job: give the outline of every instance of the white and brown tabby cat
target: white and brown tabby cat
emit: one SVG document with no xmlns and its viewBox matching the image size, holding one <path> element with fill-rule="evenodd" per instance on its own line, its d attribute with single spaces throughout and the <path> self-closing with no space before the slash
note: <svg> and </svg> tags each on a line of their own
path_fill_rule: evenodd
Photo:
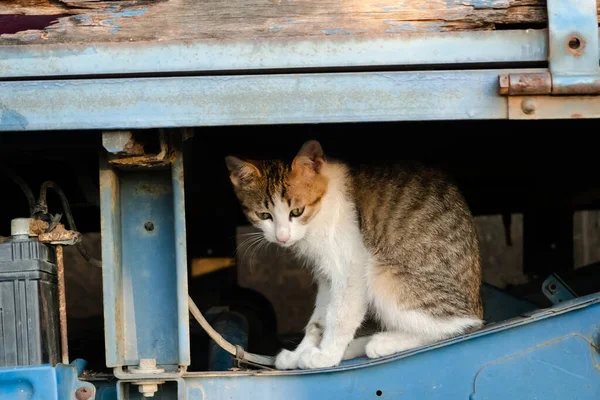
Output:
<svg viewBox="0 0 600 400">
<path fill-rule="evenodd" d="M 283 350 L 276 356 L 276 369 L 333 367 L 342 360 L 364 355 L 374 359 L 431 343 L 477 329 L 483 325 L 480 293 L 481 273 L 478 241 L 471 213 L 457 187 L 441 172 L 415 163 L 408 163 L 376 167 L 361 167 L 354 169 L 342 162 L 326 159 L 320 144 L 315 141 L 307 141 L 290 164 L 279 160 L 251 161 L 228 156 L 226 162 L 236 195 L 248 220 L 262 231 L 265 239 L 288 249 L 309 263 L 318 286 L 315 309 L 306 327 L 304 338 L 294 351 Z M 372 336 L 353 338 L 368 312 L 380 322 L 384 330 Z"/>
</svg>

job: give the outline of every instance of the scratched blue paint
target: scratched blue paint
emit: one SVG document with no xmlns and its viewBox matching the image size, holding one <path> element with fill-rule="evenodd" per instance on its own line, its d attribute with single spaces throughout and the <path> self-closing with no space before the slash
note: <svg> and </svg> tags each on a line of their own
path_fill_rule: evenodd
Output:
<svg viewBox="0 0 600 400">
<path fill-rule="evenodd" d="M 126 10 L 118 12 L 111 12 L 112 15 L 116 17 L 136 17 L 144 15 L 148 9 L 149 8 L 141 8 L 143 9 L 135 10 Z"/>
<path fill-rule="evenodd" d="M 405 37 L 393 35 L 380 39 L 342 40 L 351 35 L 326 35 L 319 39 L 309 38 L 291 42 L 268 42 L 244 41 L 232 43 L 161 43 L 145 46 L 126 43 L 99 44 L 85 47 L 84 51 L 67 46 L 56 45 L 40 46 L 0 46 L 0 76 L 5 78 L 34 76 L 122 74 L 132 73 L 237 70 L 363 66 L 410 65 L 469 63 L 505 63 L 546 61 L 547 57 L 547 37 L 544 31 L 509 31 L 454 32 L 432 33 L 417 37 Z M 288 17 L 282 25 L 301 22 Z M 390 29 L 398 29 L 390 25 Z"/>
<path fill-rule="evenodd" d="M 85 15 L 76 15 L 74 18 L 76 21 L 84 23 L 90 23 L 91 19 L 91 15 L 87 15 L 83 14 Z"/>
</svg>

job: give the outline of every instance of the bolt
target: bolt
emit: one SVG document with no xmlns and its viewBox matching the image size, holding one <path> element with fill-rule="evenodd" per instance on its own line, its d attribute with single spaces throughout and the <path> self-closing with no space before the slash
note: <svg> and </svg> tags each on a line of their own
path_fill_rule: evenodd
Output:
<svg viewBox="0 0 600 400">
<path fill-rule="evenodd" d="M 75 393 L 75 396 L 77 400 L 89 400 L 92 396 L 93 392 L 90 388 L 83 386 L 77 389 Z"/>
<path fill-rule="evenodd" d="M 535 102 L 532 98 L 528 98 L 524 100 L 523 100 L 521 104 L 522 111 L 526 114 L 530 115 L 531 114 L 535 113 L 536 108 L 535 106 Z"/>
</svg>

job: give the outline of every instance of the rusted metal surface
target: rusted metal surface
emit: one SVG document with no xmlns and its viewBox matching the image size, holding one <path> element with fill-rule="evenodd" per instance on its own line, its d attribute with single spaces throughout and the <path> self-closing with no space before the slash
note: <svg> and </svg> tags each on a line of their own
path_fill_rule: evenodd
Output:
<svg viewBox="0 0 600 400">
<path fill-rule="evenodd" d="M 171 150 L 169 143 L 169 139 L 164 129 L 159 129 L 159 138 L 160 150 L 158 154 L 145 154 L 144 145 L 135 141 L 135 139 L 130 132 L 103 132 L 103 145 L 110 154 L 109 161 L 112 165 L 123 168 L 143 169 L 168 166 L 175 160 L 175 156 Z"/>
<path fill-rule="evenodd" d="M 40 242 L 59 245 L 74 245 L 81 242 L 81 235 L 78 231 L 66 230 L 62 224 L 58 224 L 52 231 L 48 232 L 38 233 L 38 239 Z"/>
<path fill-rule="evenodd" d="M 61 353 L 62 363 L 66 365 L 69 364 L 68 339 L 67 324 L 66 299 L 65 286 L 64 259 L 62 245 L 57 245 L 56 248 L 57 273 L 58 279 L 59 315 L 61 348 Z"/>
<path fill-rule="evenodd" d="M 30 236 L 38 236 L 45 233 L 49 227 L 49 224 L 45 221 L 37 219 L 32 218 L 30 221 L 29 232 Z"/>
<path fill-rule="evenodd" d="M 102 136 L 102 143 L 104 148 L 109 152 L 117 156 L 140 156 L 144 154 L 144 148 L 143 144 L 136 141 L 132 132 L 130 131 L 114 131 L 110 132 L 105 132 Z"/>
<path fill-rule="evenodd" d="M 503 74 L 499 75 L 499 93 L 502 95 L 533 95 L 550 94 L 552 90 L 552 79 L 549 72 L 539 72 L 537 73 L 521 73 Z"/>
<path fill-rule="evenodd" d="M 521 120 L 552 119 L 600 118 L 600 96 L 542 96 L 520 96 L 508 98 L 508 111 L 509 119 Z"/>
</svg>

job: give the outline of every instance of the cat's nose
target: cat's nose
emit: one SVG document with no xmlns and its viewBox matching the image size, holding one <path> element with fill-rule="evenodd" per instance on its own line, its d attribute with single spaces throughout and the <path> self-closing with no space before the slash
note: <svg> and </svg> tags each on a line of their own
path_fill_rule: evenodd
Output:
<svg viewBox="0 0 600 400">
<path fill-rule="evenodd" d="M 290 236 L 289 234 L 285 235 L 277 235 L 276 239 L 277 239 L 278 242 L 284 244 L 289 240 Z"/>
</svg>

